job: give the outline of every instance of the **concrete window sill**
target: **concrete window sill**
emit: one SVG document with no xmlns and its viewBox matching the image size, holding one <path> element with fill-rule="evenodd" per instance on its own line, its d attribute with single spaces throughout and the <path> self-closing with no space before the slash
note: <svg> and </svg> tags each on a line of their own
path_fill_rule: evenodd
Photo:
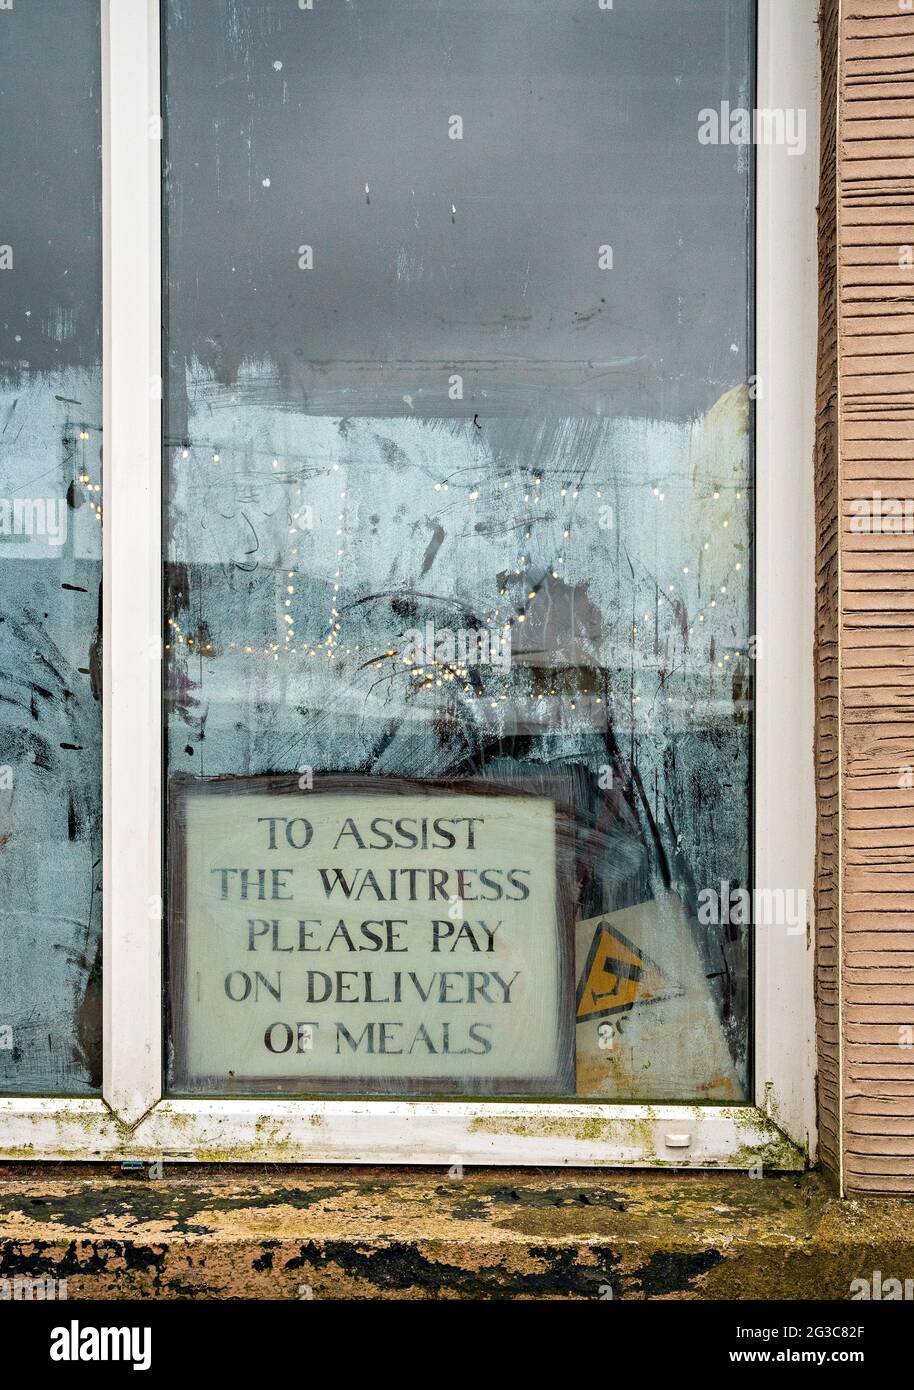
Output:
<svg viewBox="0 0 914 1390">
<path fill-rule="evenodd" d="M 815 1174 L 752 1178 L 743 1174 L 467 1169 L 461 1179 L 440 1170 L 353 1168 L 320 1169 L 174 1168 L 158 1179 L 106 1167 L 7 1166 L 0 1168 L 0 1279 L 66 1280 L 67 1298 L 248 1299 L 605 1298 L 640 1299 L 849 1299 L 852 1279 L 914 1269 L 914 1205 L 901 1199 L 838 1200 Z"/>
</svg>

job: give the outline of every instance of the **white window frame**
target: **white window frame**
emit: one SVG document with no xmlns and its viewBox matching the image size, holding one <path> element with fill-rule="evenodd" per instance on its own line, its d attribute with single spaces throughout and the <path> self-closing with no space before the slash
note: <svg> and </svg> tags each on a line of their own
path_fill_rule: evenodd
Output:
<svg viewBox="0 0 914 1390">
<path fill-rule="evenodd" d="M 233 1099 L 169 1099 L 162 1096 L 161 783 L 161 245 L 159 0 L 103 0 L 105 252 L 104 414 L 105 418 L 103 1093 L 102 1099 L 0 1098 L 0 1158 L 131 1160 L 717 1167 L 798 1166 L 814 1155 L 813 923 L 803 937 L 760 926 L 755 932 L 755 1105 L 727 1105 Z M 816 0 L 759 0 L 757 106 L 805 109 L 808 147 L 804 158 L 764 144 L 757 149 L 757 372 L 762 389 L 757 405 L 757 679 L 755 883 L 805 889 L 811 906 L 814 850 L 813 715 L 813 456 L 817 303 L 818 63 Z"/>
</svg>

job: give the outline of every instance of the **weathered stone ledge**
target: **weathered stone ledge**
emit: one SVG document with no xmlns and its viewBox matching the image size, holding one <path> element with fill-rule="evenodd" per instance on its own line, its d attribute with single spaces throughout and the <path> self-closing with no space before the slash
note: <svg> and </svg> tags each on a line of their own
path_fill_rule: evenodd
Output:
<svg viewBox="0 0 914 1390">
<path fill-rule="evenodd" d="M 745 1174 L 466 1169 L 461 1179 L 440 1170 L 355 1168 L 291 1169 L 174 1167 L 158 1180 L 106 1167 L 5 1166 L 0 1167 L 0 1278 L 65 1280 L 69 1300 L 92 1298 L 399 1298 L 601 1298 L 622 1298 L 751 1299 L 848 1299 L 854 1278 L 914 1276 L 914 1202 L 901 1199 L 838 1201 L 815 1174 L 751 1178 Z"/>
</svg>

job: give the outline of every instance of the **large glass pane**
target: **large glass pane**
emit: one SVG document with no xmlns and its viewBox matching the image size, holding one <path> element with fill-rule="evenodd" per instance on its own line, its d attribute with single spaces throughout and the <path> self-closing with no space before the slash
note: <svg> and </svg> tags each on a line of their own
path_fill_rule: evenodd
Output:
<svg viewBox="0 0 914 1390">
<path fill-rule="evenodd" d="M 101 285 L 100 48 L 98 0 L 44 0 L 0 8 L 0 594 L 0 1062 L 0 1092 L 86 1094 L 101 1086 Z"/>
<path fill-rule="evenodd" d="M 313 6 L 167 0 L 165 34 L 167 275 L 166 580 L 169 844 L 170 1084 L 176 1091 L 559 1096 L 740 1101 L 749 1084 L 749 926 L 707 896 L 750 886 L 750 777 L 752 741 L 751 151 L 700 139 L 704 110 L 752 106 L 754 5 L 748 0 L 645 0 L 608 9 L 591 0 L 321 0 Z"/>
</svg>

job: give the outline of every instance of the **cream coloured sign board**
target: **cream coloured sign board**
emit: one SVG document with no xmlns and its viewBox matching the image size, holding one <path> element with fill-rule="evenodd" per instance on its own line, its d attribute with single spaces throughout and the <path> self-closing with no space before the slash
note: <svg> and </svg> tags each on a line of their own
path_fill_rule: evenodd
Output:
<svg viewBox="0 0 914 1390">
<path fill-rule="evenodd" d="M 411 787 L 402 783 L 332 779 L 309 790 L 275 779 L 227 779 L 180 788 L 172 816 L 180 847 L 171 889 L 169 946 L 175 1006 L 172 1040 L 179 1088 L 333 1093 L 568 1094 L 573 1088 L 569 964 L 571 944 L 559 880 L 556 808 L 548 796 Z"/>
</svg>

